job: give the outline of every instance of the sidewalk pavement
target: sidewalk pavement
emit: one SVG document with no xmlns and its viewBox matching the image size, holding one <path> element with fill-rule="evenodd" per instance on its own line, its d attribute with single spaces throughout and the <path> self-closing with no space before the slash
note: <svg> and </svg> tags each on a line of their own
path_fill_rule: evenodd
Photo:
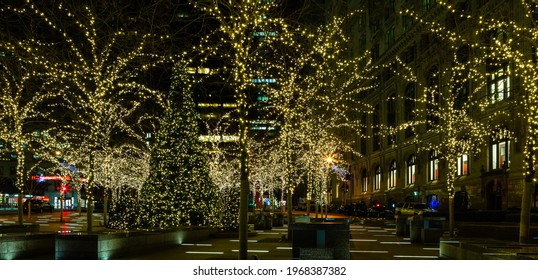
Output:
<svg viewBox="0 0 538 280">
<path fill-rule="evenodd" d="M 440 258 L 444 259 L 459 260 L 538 260 L 538 244 L 523 244 L 516 242 L 505 241 L 492 239 L 466 238 L 442 238 L 440 242 Z"/>
<path fill-rule="evenodd" d="M 531 224 L 530 231 L 531 241 L 527 244 L 519 243 L 519 224 L 507 222 L 496 223 L 478 222 L 456 222 L 456 227 L 458 230 L 457 236 L 452 238 L 445 237 L 440 240 L 440 257 L 445 259 L 468 260 L 534 260 L 538 259 L 538 226 Z"/>
<path fill-rule="evenodd" d="M 442 237 L 439 246 L 439 257 L 443 259 L 468 260 L 503 259 L 501 260 L 538 259 L 538 226 L 532 226 L 531 231 L 534 244 L 521 244 L 517 242 L 518 225 L 511 223 L 502 224 L 482 223 L 474 223 L 464 222 L 456 225 L 459 230 L 459 236 L 454 238 Z M 273 246 L 271 258 L 282 259 L 291 259 L 291 242 L 283 240 L 283 236 L 287 233 L 287 227 L 283 227 L 281 232 L 274 235 L 258 235 L 250 238 L 256 245 L 251 248 Z M 85 212 L 80 216 L 74 212 L 68 210 L 65 223 L 59 223 L 59 212 L 55 211 L 54 216 L 47 222 L 40 219 L 36 215 L 32 215 L 36 220 L 31 222 L 40 224 L 41 231 L 48 231 L 50 226 L 50 231 L 66 230 L 83 231 L 86 217 Z M 351 223 L 365 223 L 364 219 L 344 215 L 336 213 L 329 213 L 325 216 L 330 219 L 349 219 Z M 219 238 L 214 238 L 218 242 L 212 246 L 217 247 L 222 246 L 229 247 L 230 238 L 220 238 L 222 242 L 219 242 Z M 17 215 L 16 209 L 12 211 L 0 211 L 0 215 Z M 300 211 L 291 212 L 295 217 L 306 216 L 306 212 Z M 97 220 L 95 231 L 107 230 Z M 215 256 L 215 259 L 235 259 L 236 256 L 226 256 Z M 384 220 L 369 220 L 368 223 L 385 222 Z M 196 255 L 189 255 L 188 259 L 196 259 Z M 318 219 L 324 219 L 325 215 L 318 214 Z M 315 213 L 310 213 L 310 218 L 316 218 Z M 207 256 L 199 255 L 201 259 L 207 259 Z M 163 255 L 156 256 L 158 260 Z M 152 259 L 150 253 L 147 258 Z M 186 246 L 182 251 L 187 250 Z"/>
</svg>

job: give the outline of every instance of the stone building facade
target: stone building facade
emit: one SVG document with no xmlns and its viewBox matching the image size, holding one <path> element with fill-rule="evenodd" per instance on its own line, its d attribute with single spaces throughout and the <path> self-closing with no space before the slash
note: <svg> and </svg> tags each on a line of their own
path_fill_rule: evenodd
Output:
<svg viewBox="0 0 538 280">
<path fill-rule="evenodd" d="M 448 211 L 447 162 L 433 147 L 447 139 L 443 129 L 428 133 L 428 125 L 423 123 L 430 115 L 416 113 L 428 110 L 424 95 L 428 92 L 429 86 L 435 83 L 442 96 L 450 93 L 453 86 L 447 70 L 454 65 L 454 53 L 461 53 L 468 60 L 485 55 L 462 47 L 453 52 L 432 29 L 431 25 L 420 23 L 420 19 L 430 22 L 437 22 L 458 33 L 474 36 L 476 27 L 466 20 L 447 12 L 446 6 L 433 0 L 399 0 L 385 1 L 365 0 L 361 1 L 348 1 L 348 9 L 359 9 L 363 11 L 350 31 L 356 55 L 369 51 L 374 64 L 379 65 L 376 89 L 362 96 L 372 107 L 372 112 L 363 114 L 361 121 L 363 126 L 356 147 L 360 155 L 347 154 L 346 158 L 350 165 L 351 177 L 348 192 L 333 192 L 333 201 L 364 202 L 368 205 L 379 203 L 391 206 L 404 201 L 424 202 L 442 211 Z M 518 79 L 510 76 L 511 64 L 478 67 L 484 78 L 469 81 L 457 91 L 464 96 L 461 102 L 487 101 L 481 110 L 471 111 L 470 115 L 485 122 L 488 129 L 484 134 L 484 141 L 477 152 L 457 155 L 457 174 L 454 185 L 456 210 L 472 209 L 483 210 L 503 210 L 520 207 L 523 188 L 525 183 L 524 145 L 526 129 L 525 120 L 518 118 L 518 100 L 524 97 Z M 525 20 L 523 8 L 518 0 L 482 0 L 478 1 L 449 1 L 454 8 L 474 16 L 497 16 L 511 20 Z M 406 67 L 410 69 L 416 78 L 405 77 Z M 386 128 L 393 128 L 392 133 L 385 135 Z M 535 189 L 533 200 L 535 208 L 537 193 Z"/>
</svg>

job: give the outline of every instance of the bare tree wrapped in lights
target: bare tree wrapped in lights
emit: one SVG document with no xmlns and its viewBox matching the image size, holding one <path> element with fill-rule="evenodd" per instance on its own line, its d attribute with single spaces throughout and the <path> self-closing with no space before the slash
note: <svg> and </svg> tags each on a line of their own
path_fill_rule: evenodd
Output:
<svg viewBox="0 0 538 280">
<path fill-rule="evenodd" d="M 42 70 L 43 74 L 57 82 L 56 92 L 69 92 L 69 107 L 77 113 L 71 119 L 63 121 L 72 126 L 72 131 L 78 131 L 85 138 L 77 145 L 85 145 L 88 151 L 87 179 L 88 209 L 87 230 L 92 231 L 94 172 L 97 165 L 95 152 L 111 145 L 118 137 L 143 141 L 140 130 L 133 129 L 131 125 L 132 119 L 122 119 L 109 124 L 109 116 L 122 108 L 132 111 L 139 107 L 142 101 L 155 98 L 159 93 L 143 83 L 143 73 L 166 61 L 169 57 L 165 57 L 152 53 L 155 39 L 163 43 L 168 37 L 155 35 L 151 29 L 140 27 L 152 27 L 151 23 L 134 21 L 126 15 L 133 6 L 123 6 L 110 2 L 103 3 L 90 2 L 82 4 L 65 1 L 58 3 L 35 3 L 29 0 L 14 6 L 2 6 L 2 11 L 6 16 L 3 20 L 12 19 L 17 22 L 13 27 L 18 29 L 5 34 L 0 46 L 8 53 L 13 53 L 21 60 Z M 113 134 L 102 133 L 109 128 L 114 130 Z M 10 37 L 5 35 L 14 34 L 20 32 Z"/>
<path fill-rule="evenodd" d="M 518 129 L 506 120 L 526 126 L 526 133 L 522 133 L 526 149 L 524 153 L 526 170 L 521 170 L 532 186 L 525 186 L 522 200 L 520 234 L 520 242 L 528 242 L 528 227 L 530 208 L 530 190 L 533 186 L 534 158 L 536 131 L 534 125 L 536 121 L 536 78 L 538 74 L 532 51 L 537 45 L 533 38 L 537 32 L 535 19 L 536 5 L 523 1 L 513 1 L 513 5 L 521 16 L 517 19 L 506 13 L 513 11 L 511 6 L 485 16 L 477 10 L 466 9 L 464 5 L 455 4 L 450 1 L 438 1 L 437 8 L 443 16 L 427 20 L 410 11 L 404 11 L 430 30 L 430 32 L 448 46 L 445 56 L 451 61 L 451 65 L 445 65 L 446 69 L 438 68 L 431 72 L 424 86 L 426 90 L 424 97 L 420 102 L 426 105 L 419 111 L 426 122 L 424 132 L 436 134 L 440 137 L 438 143 L 431 143 L 423 148 L 438 152 L 440 158 L 444 158 L 447 163 L 447 187 L 449 198 L 450 234 L 453 235 L 454 225 L 454 184 L 460 161 L 470 153 L 477 153 L 485 145 L 489 135 L 494 142 L 512 139 L 519 134 L 509 131 Z M 510 160 L 502 155 L 492 155 L 492 162 L 499 162 L 494 168 L 507 170 Z M 515 80 L 521 81 L 521 90 L 516 99 L 511 96 Z M 521 109 L 516 111 L 494 110 L 498 106 Z M 471 28 L 459 28 L 457 24 L 449 26 L 447 22 L 464 23 Z M 496 3 L 502 6 L 509 3 Z M 520 79 L 510 79 L 516 76 Z M 471 83 L 474 87 L 471 92 Z"/>
<path fill-rule="evenodd" d="M 532 196 L 537 180 L 535 174 L 538 160 L 536 156 L 538 149 L 538 64 L 536 60 L 538 45 L 536 38 L 538 31 L 538 4 L 534 1 L 518 0 L 513 2 L 509 7 L 507 3 L 502 3 L 506 9 L 502 12 L 486 17 L 479 15 L 472 15 L 451 11 L 457 16 L 464 16 L 471 19 L 478 26 L 474 37 L 462 37 L 470 41 L 478 37 L 483 39 L 483 44 L 477 44 L 488 61 L 489 73 L 488 94 L 489 104 L 501 104 L 506 103 L 509 108 L 516 108 L 508 116 L 523 128 L 519 130 L 517 125 L 511 128 L 522 141 L 523 151 L 523 161 L 521 173 L 525 179 L 525 183 L 522 190 L 521 203 L 519 242 L 524 243 L 531 242 L 530 228 Z M 444 1 L 440 3 L 445 7 L 450 7 Z M 498 115 L 504 116 L 499 111 Z"/>
<path fill-rule="evenodd" d="M 248 159 L 247 134 L 248 124 L 247 113 L 249 92 L 255 87 L 253 82 L 259 67 L 263 67 L 261 57 L 263 53 L 259 51 L 267 44 L 284 36 L 286 27 L 281 17 L 273 15 L 278 3 L 270 1 L 227 1 L 212 0 L 203 2 L 197 1 L 192 1 L 193 5 L 201 10 L 206 14 L 216 20 L 217 24 L 216 31 L 203 38 L 200 46 L 195 49 L 209 56 L 216 57 L 223 61 L 230 76 L 229 81 L 234 91 L 237 109 L 239 127 L 240 159 L 240 200 L 239 233 L 240 246 L 239 251 L 239 258 L 244 259 L 248 258 L 247 247 L 247 229 L 248 195 L 250 187 L 248 179 Z M 271 34 L 280 34 L 275 37 Z"/>
<path fill-rule="evenodd" d="M 209 175 L 212 182 L 218 187 L 219 193 L 218 207 L 223 210 L 219 212 L 219 218 L 221 225 L 223 231 L 233 231 L 238 230 L 239 225 L 238 221 L 239 211 L 239 192 L 240 186 L 239 161 L 235 155 L 230 155 L 226 148 L 225 144 L 220 136 L 223 132 L 219 132 L 219 126 L 212 132 L 213 140 L 209 141 L 209 145 L 206 149 L 207 161 L 209 168 Z"/>
<path fill-rule="evenodd" d="M 286 172 L 284 162 L 284 155 L 278 142 L 278 138 L 273 141 L 250 141 L 249 146 L 251 156 L 250 165 L 250 181 L 254 183 L 251 184 L 251 192 L 255 195 L 258 191 L 259 195 L 259 199 L 265 199 L 265 193 L 267 193 L 270 204 L 268 208 L 272 211 L 275 210 L 275 202 L 277 197 L 282 199 L 286 189 Z M 261 201 L 262 203 L 261 208 L 265 209 L 265 201 Z"/>
<path fill-rule="evenodd" d="M 429 166 L 428 175 L 430 181 L 439 180 L 439 160 L 444 160 L 446 164 L 446 190 L 448 194 L 449 222 L 449 230 L 452 236 L 454 232 L 454 199 L 456 191 L 455 186 L 457 177 L 468 173 L 470 155 L 475 155 L 479 153 L 484 145 L 490 131 L 489 121 L 480 114 L 484 100 L 478 97 L 475 93 L 481 90 L 484 80 L 477 70 L 484 61 L 479 57 L 471 57 L 469 46 L 459 46 L 448 43 L 449 47 L 439 56 L 448 57 L 449 64 L 432 66 L 424 80 L 418 79 L 411 69 L 397 58 L 402 70 L 397 74 L 414 83 L 424 90 L 423 94 L 411 101 L 414 105 L 411 121 L 404 123 L 398 127 L 383 127 L 382 130 L 390 137 L 396 130 L 412 131 L 418 150 L 418 152 L 429 153 Z M 472 82 L 475 86 L 472 93 L 470 86 Z"/>
<path fill-rule="evenodd" d="M 32 163 L 30 156 L 37 151 L 36 139 L 32 133 L 39 123 L 43 123 L 47 122 L 50 116 L 49 111 L 43 112 L 42 107 L 46 105 L 55 108 L 55 104 L 65 92 L 61 90 L 55 92 L 50 90 L 54 83 L 44 75 L 40 75 L 36 68 L 26 64 L 14 57 L 9 53 L 3 53 L 0 58 L 0 140 L 6 148 L 10 149 L 12 153 L 16 158 L 17 163 L 16 168 L 16 181 L 15 186 L 19 189 L 18 210 L 18 223 L 22 224 L 23 220 L 22 205 L 24 186 L 29 177 Z"/>
<path fill-rule="evenodd" d="M 522 191 L 519 241 L 523 243 L 529 242 L 530 212 L 532 197 L 532 191 L 536 182 L 535 173 L 538 128 L 537 121 L 538 116 L 536 108 L 538 104 L 536 78 L 538 76 L 536 60 L 536 50 L 538 46 L 536 42 L 537 26 L 536 15 L 538 10 L 536 2 L 523 0 L 513 1 L 493 1 L 487 5 L 481 6 L 471 9 L 462 4 L 458 4 L 451 1 L 437 1 L 437 8 L 447 20 L 441 21 L 441 17 L 426 19 L 414 14 L 418 21 L 426 25 L 431 32 L 453 45 L 468 45 L 483 59 L 485 67 L 481 71 L 483 84 L 487 85 L 486 90 L 487 94 L 481 108 L 489 112 L 489 121 L 505 126 L 501 137 L 510 137 L 514 135 L 509 130 L 517 131 L 516 136 L 523 140 L 524 154 L 521 171 L 511 168 L 510 172 L 525 177 L 525 183 Z M 458 24 L 447 27 L 446 22 L 463 23 L 471 28 L 466 29 L 458 28 Z M 497 110 L 493 111 L 489 108 L 504 107 L 509 108 L 517 108 L 510 111 L 504 110 Z M 509 169 L 509 161 L 504 160 L 502 168 Z M 505 119 L 510 119 L 510 124 L 502 123 Z"/>
<path fill-rule="evenodd" d="M 305 178 L 319 182 L 315 185 L 307 181 L 307 186 L 316 186 L 318 193 L 326 192 L 327 182 L 328 169 L 325 160 L 327 156 L 348 153 L 355 153 L 356 140 L 366 136 L 360 134 L 361 121 L 359 117 L 364 113 L 368 114 L 371 110 L 369 105 L 362 102 L 364 93 L 376 86 L 371 74 L 372 68 L 369 52 L 351 55 L 349 38 L 344 34 L 345 27 L 352 24 L 356 14 L 363 12 L 357 11 L 342 17 L 332 17 L 323 26 L 307 28 L 302 27 L 293 32 L 293 37 L 281 45 L 287 49 L 285 63 L 269 65 L 271 72 L 275 73 L 279 83 L 276 87 L 267 87 L 266 91 L 271 95 L 269 101 L 278 119 L 281 120 L 280 139 L 286 159 L 282 162 L 287 166 L 290 192 L 288 192 L 288 199 L 295 185 Z M 318 196 L 320 200 L 325 198 Z M 308 192 L 307 197 L 312 195 Z"/>
<path fill-rule="evenodd" d="M 349 163 L 345 162 L 344 157 L 344 152 L 355 152 L 351 143 L 347 141 L 348 139 L 338 134 L 338 129 L 332 128 L 324 125 L 326 120 L 310 116 L 310 119 L 304 124 L 302 132 L 295 133 L 300 136 L 301 141 L 301 153 L 296 159 L 296 164 L 301 167 L 300 172 L 302 180 L 306 179 L 305 183 L 307 187 L 307 212 L 315 211 L 316 216 L 321 212 L 329 210 L 327 208 L 330 203 L 330 194 L 332 190 L 330 184 L 330 178 L 335 171 L 335 167 L 346 169 Z M 310 201 L 314 201 L 316 209 L 309 209 Z M 321 205 L 325 205 L 325 209 L 319 209 Z"/>
<path fill-rule="evenodd" d="M 101 165 L 96 171 L 96 182 L 104 187 L 109 191 L 111 198 L 110 218 L 105 221 L 107 227 L 119 229 L 131 229 L 137 227 L 139 214 L 138 207 L 138 201 L 141 188 L 149 177 L 150 169 L 150 155 L 149 151 L 146 147 L 142 148 L 131 145 L 122 145 L 107 153 L 103 154 L 104 158 L 100 160 Z M 105 211 L 107 204 L 106 199 L 105 202 Z"/>
</svg>

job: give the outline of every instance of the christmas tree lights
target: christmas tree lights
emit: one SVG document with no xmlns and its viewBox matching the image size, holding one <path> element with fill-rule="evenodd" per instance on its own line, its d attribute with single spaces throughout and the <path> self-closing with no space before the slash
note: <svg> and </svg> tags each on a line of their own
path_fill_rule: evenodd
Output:
<svg viewBox="0 0 538 280">
<path fill-rule="evenodd" d="M 451 90 L 456 91 L 455 86 L 467 81 L 473 81 L 474 91 L 468 95 L 471 99 L 464 112 L 451 108 L 450 95 L 441 97 L 449 100 L 440 109 L 439 116 L 443 118 L 437 132 L 442 134 L 444 143 L 440 150 L 444 150 L 448 166 L 447 183 L 450 197 L 452 198 L 456 156 L 470 149 L 479 150 L 486 142 L 490 134 L 493 141 L 499 141 L 506 137 L 523 143 L 524 167 L 520 170 L 511 169 L 511 173 L 523 173 L 529 183 L 535 181 L 534 174 L 536 128 L 536 105 L 538 101 L 536 87 L 537 68 L 534 56 L 536 48 L 536 3 L 518 0 L 506 2 L 492 2 L 487 5 L 473 9 L 461 9 L 451 1 L 437 1 L 437 9 L 442 12 L 440 17 L 426 19 L 418 14 L 408 10 L 402 13 L 414 16 L 416 20 L 444 43 L 448 43 L 449 49 L 453 51 L 465 45 L 469 49 L 470 59 L 462 62 L 456 55 L 450 60 L 455 63 L 445 71 L 440 72 L 441 77 L 451 75 Z M 528 220 L 530 202 L 529 189 L 531 184 L 525 184 L 522 200 L 522 219 L 520 235 L 521 243 L 528 239 L 528 227 L 523 220 Z M 453 19 L 462 26 L 446 26 L 446 19 Z M 466 139 L 460 136 L 465 131 L 465 135 L 477 135 Z M 522 125 L 526 129 L 518 131 L 518 125 Z M 516 110 L 505 110 L 508 108 L 519 108 Z M 504 165 L 509 168 L 509 161 Z M 472 122 L 468 116 L 476 120 Z M 465 125 L 465 129 L 457 127 Z"/>
<path fill-rule="evenodd" d="M 239 128 L 240 192 L 239 236 L 240 242 L 239 259 L 247 259 L 247 229 L 248 195 L 250 187 L 249 181 L 248 150 L 247 144 L 248 140 L 248 96 L 250 91 L 255 89 L 255 85 L 252 81 L 256 77 L 257 69 L 263 66 L 263 49 L 272 41 L 281 39 L 286 33 L 287 26 L 281 17 L 277 16 L 273 13 L 278 4 L 270 1 L 222 1 L 212 0 L 203 2 L 197 1 L 190 1 L 194 6 L 205 14 L 214 19 L 217 23 L 216 31 L 211 33 L 202 39 L 200 45 L 195 47 L 197 57 L 216 57 L 225 64 L 224 71 L 229 74 L 229 84 L 233 88 L 235 101 L 237 105 L 237 111 Z M 269 34 L 277 34 L 277 36 L 266 36 Z"/>
<path fill-rule="evenodd" d="M 203 226 L 219 227 L 219 204 L 217 200 L 218 190 L 210 177 L 203 145 L 199 138 L 197 117 L 190 91 L 192 85 L 185 70 L 180 65 L 175 70 L 167 107 L 157 135 L 150 166 L 150 175 L 141 190 L 140 215 L 140 226 L 148 228 L 165 228 Z"/>
<path fill-rule="evenodd" d="M 359 117 L 363 114 L 372 114 L 372 106 L 363 101 L 367 92 L 377 86 L 373 73 L 384 66 L 372 66 L 370 59 L 370 52 L 365 52 L 359 55 L 349 56 L 350 42 L 344 31 L 362 11 L 356 11 L 342 17 L 333 17 L 324 25 L 308 29 L 304 27 L 297 28 L 282 44 L 287 49 L 285 63 L 275 64 L 268 66 L 280 82 L 278 86 L 264 88 L 270 95 L 269 101 L 274 114 L 281 120 L 279 142 L 279 153 L 284 155 L 282 162 L 289 173 L 285 177 L 291 190 L 307 177 L 307 197 L 311 199 L 313 193 L 321 194 L 328 191 L 328 179 L 330 168 L 326 161 L 327 156 L 338 157 L 339 164 L 347 167 L 348 163 L 343 162 L 343 155 L 347 153 L 359 154 L 356 148 L 358 139 L 366 139 L 368 135 L 363 135 L 361 127 L 365 125 Z M 316 195 L 317 204 L 328 204 L 326 195 Z"/>
<path fill-rule="evenodd" d="M 150 70 L 169 61 L 170 57 L 152 53 L 152 41 L 163 39 L 150 32 L 140 32 L 130 29 L 127 17 L 121 17 L 119 24 L 108 22 L 107 13 L 114 10 L 99 10 L 102 6 L 62 1 L 56 4 L 46 3 L 38 3 L 28 0 L 23 4 L 15 6 L 1 6 L 0 11 L 8 18 L 18 17 L 20 21 L 18 28 L 24 29 L 26 37 L 20 36 L 7 37 L 0 42 L 0 47 L 20 61 L 39 69 L 41 75 L 55 82 L 54 92 L 64 93 L 68 110 L 76 113 L 69 115 L 72 119 L 61 124 L 64 129 L 77 132 L 85 136 L 77 144 L 85 147 L 88 152 L 87 172 L 88 216 L 87 230 L 92 231 L 92 211 L 94 182 L 98 153 L 111 146 L 118 137 L 143 143 L 141 127 L 133 126 L 133 119 L 141 114 L 135 113 L 144 101 L 159 99 L 159 92 L 142 83 L 142 73 Z M 39 30 L 34 35 L 31 30 Z M 113 16 L 125 16 L 120 13 Z M 111 8 L 115 6 L 105 6 Z"/>
<path fill-rule="evenodd" d="M 56 107 L 55 102 L 59 101 L 65 93 L 63 90 L 55 91 L 50 91 L 55 84 L 45 76 L 40 74 L 37 68 L 15 59 L 9 56 L 0 56 L 0 139 L 8 149 L 16 158 L 16 181 L 15 186 L 20 190 L 18 202 L 18 223 L 22 224 L 23 220 L 22 209 L 22 199 L 26 183 L 29 177 L 30 172 L 37 166 L 35 162 L 31 163 L 30 155 L 35 152 L 38 147 L 34 145 L 35 137 L 31 134 L 36 127 L 32 124 L 49 118 L 51 114 L 47 111 L 44 112 L 40 109 L 44 106 Z"/>
</svg>

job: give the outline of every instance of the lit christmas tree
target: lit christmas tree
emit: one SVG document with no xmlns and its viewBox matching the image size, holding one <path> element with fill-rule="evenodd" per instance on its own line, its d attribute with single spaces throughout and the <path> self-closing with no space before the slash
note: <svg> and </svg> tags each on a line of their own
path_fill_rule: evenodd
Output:
<svg viewBox="0 0 538 280">
<path fill-rule="evenodd" d="M 194 109 L 194 103 L 190 94 L 188 83 L 188 78 L 176 69 L 172 82 L 168 105 L 157 136 L 151 163 L 151 170 L 149 178 L 141 191 L 141 209 L 140 222 L 142 227 L 158 227 L 162 228 L 200 225 L 209 226 L 218 226 L 217 208 L 217 188 L 211 181 L 202 144 L 199 139 L 199 133 L 197 123 L 197 115 Z"/>
</svg>

